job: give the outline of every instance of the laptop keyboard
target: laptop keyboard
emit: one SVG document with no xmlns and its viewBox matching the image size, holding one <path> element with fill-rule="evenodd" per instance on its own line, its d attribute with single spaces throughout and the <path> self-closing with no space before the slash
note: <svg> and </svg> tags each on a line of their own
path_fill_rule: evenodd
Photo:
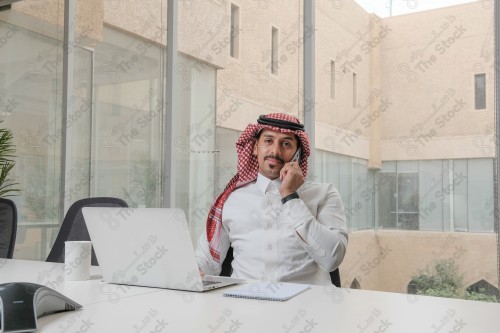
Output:
<svg viewBox="0 0 500 333">
<path fill-rule="evenodd" d="M 202 281 L 204 286 L 206 286 L 221 283 L 218 281 Z"/>
</svg>

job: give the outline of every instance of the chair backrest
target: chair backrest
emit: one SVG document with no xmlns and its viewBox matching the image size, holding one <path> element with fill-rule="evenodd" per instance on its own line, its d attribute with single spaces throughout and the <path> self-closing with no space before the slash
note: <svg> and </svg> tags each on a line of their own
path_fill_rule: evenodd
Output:
<svg viewBox="0 0 500 333">
<path fill-rule="evenodd" d="M 17 210 L 15 205 L 13 201 L 9 199 L 4 198 L 0 198 L 0 258 L 5 258 L 12 259 L 13 255 L 16 237 L 17 229 Z"/>
<path fill-rule="evenodd" d="M 341 287 L 341 283 L 340 276 L 339 268 L 338 268 L 333 271 L 329 272 L 331 280 L 333 285 L 339 288 Z"/>
<path fill-rule="evenodd" d="M 233 249 L 234 248 L 230 247 L 226 255 L 225 259 L 222 264 L 222 268 L 221 271 L 220 276 L 225 276 L 230 277 L 232 272 L 232 266 L 231 266 L 233 259 Z"/>
<path fill-rule="evenodd" d="M 234 248 L 230 247 L 227 253 L 225 260 L 223 261 L 220 276 L 231 276 L 232 271 L 232 267 L 231 265 L 233 258 L 233 249 Z M 328 274 L 330 274 L 331 281 L 333 285 L 340 288 L 341 286 L 340 275 L 339 270 L 338 268 Z"/>
<path fill-rule="evenodd" d="M 83 207 L 128 207 L 127 203 L 122 199 L 109 197 L 93 197 L 79 200 L 72 204 L 65 216 L 60 230 L 48 256 L 46 260 L 48 262 L 56 262 L 63 263 L 65 254 L 64 251 L 64 241 L 89 241 L 91 240 L 81 211 Z M 93 249 L 92 252 L 91 264 L 97 266 L 98 262 Z"/>
</svg>

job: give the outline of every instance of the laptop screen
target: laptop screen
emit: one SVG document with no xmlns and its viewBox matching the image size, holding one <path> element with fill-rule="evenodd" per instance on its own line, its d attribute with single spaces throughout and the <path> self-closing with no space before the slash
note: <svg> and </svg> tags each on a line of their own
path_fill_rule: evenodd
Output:
<svg viewBox="0 0 500 333">
<path fill-rule="evenodd" d="M 103 277 L 106 282 L 144 286 L 186 290 L 202 290 L 201 280 L 196 262 L 188 225 L 184 212 L 180 209 L 160 208 L 121 208 L 99 207 L 84 207 L 82 211 L 94 248 L 98 260 L 103 272 Z"/>
</svg>

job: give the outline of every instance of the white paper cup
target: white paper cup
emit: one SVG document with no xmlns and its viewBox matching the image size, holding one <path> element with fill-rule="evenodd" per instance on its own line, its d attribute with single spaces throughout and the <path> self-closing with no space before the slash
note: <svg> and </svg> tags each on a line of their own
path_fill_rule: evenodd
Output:
<svg viewBox="0 0 500 333">
<path fill-rule="evenodd" d="M 65 280 L 71 281 L 75 281 L 88 280 L 90 276 L 91 256 L 91 241 L 65 241 L 65 259 L 64 272 Z"/>
</svg>

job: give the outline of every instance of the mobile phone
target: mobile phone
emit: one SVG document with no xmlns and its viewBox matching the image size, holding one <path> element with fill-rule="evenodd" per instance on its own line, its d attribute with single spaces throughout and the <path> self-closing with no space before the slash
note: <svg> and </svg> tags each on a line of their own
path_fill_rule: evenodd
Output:
<svg viewBox="0 0 500 333">
<path fill-rule="evenodd" d="M 291 162 L 295 162 L 296 161 L 300 163 L 301 155 L 301 148 L 298 148 L 296 152 L 291 161 Z"/>
</svg>

